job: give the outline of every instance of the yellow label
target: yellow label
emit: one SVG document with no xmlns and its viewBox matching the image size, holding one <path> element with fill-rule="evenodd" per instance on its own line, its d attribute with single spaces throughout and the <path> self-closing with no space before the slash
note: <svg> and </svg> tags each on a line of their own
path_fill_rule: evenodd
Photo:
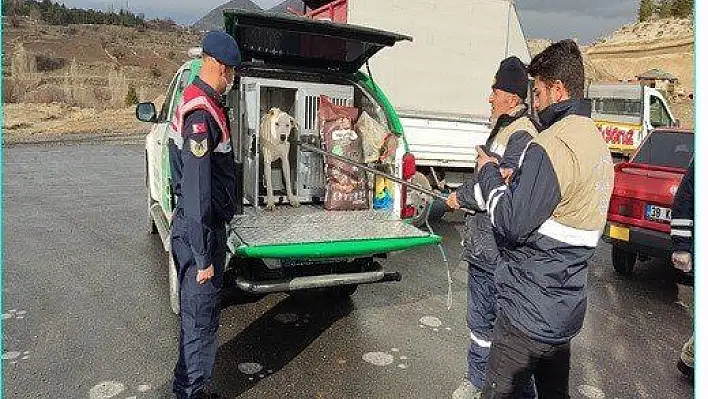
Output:
<svg viewBox="0 0 708 399">
<path fill-rule="evenodd" d="M 599 120 L 595 120 L 596 126 L 611 150 L 616 151 L 625 151 L 637 149 L 642 139 L 643 134 L 641 124 L 622 123 Z"/>
<path fill-rule="evenodd" d="M 206 154 L 207 150 L 207 139 L 201 140 L 203 141 L 197 141 L 193 139 L 189 139 L 190 148 L 191 152 L 197 157 L 200 158 L 202 157 Z"/>
<path fill-rule="evenodd" d="M 610 237 L 616 239 L 624 241 L 629 242 L 629 228 L 620 226 L 610 225 L 609 233 Z"/>
</svg>

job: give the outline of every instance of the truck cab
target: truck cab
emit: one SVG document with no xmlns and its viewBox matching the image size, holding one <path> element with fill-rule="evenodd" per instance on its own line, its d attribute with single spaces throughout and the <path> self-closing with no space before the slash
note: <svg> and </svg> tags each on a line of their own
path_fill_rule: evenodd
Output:
<svg viewBox="0 0 708 399">
<path fill-rule="evenodd" d="M 649 132 L 658 127 L 676 127 L 680 123 L 674 117 L 665 98 L 659 90 L 637 83 L 594 83 L 588 86 L 587 97 L 592 101 L 592 117 L 609 148 L 615 158 L 628 159 L 637 149 Z"/>
<path fill-rule="evenodd" d="M 415 160 L 409 153 L 401 125 L 394 108 L 372 78 L 358 70 L 378 51 L 412 38 L 403 35 L 357 26 L 345 26 L 293 16 L 238 10 L 224 10 L 226 31 L 237 40 L 244 62 L 226 99 L 231 125 L 231 138 L 234 151 L 234 163 L 239 181 L 237 192 L 237 214 L 227 226 L 228 240 L 227 269 L 233 272 L 235 287 L 256 297 L 272 293 L 326 288 L 340 296 L 350 296 L 358 285 L 398 280 L 401 275 L 394 271 L 386 271 L 380 262 L 388 253 L 440 243 L 440 236 L 419 229 L 410 222 L 423 213 L 423 203 L 411 204 L 406 187 L 396 186 L 391 190 L 393 199 L 389 207 L 374 210 L 371 199 L 369 209 L 341 211 L 325 210 L 323 204 L 327 184 L 324 157 L 298 146 L 298 141 L 317 146 L 324 145 L 318 127 L 318 97 L 327 96 L 336 104 L 352 106 L 366 112 L 394 134 L 397 142 L 395 156 L 386 164 L 374 164 L 403 179 L 411 179 L 415 171 Z M 146 140 L 146 183 L 148 194 L 148 226 L 151 232 L 160 235 L 165 251 L 170 252 L 169 228 L 175 201 L 172 191 L 168 145 L 171 121 L 185 88 L 198 76 L 202 63 L 198 49 L 191 54 L 196 57 L 185 63 L 175 74 L 159 114 L 152 103 L 139 104 L 136 112 L 139 120 L 153 123 Z M 300 207 L 294 207 L 287 203 L 287 193 L 282 190 L 284 175 L 274 162 L 272 172 L 277 206 L 274 211 L 266 211 L 263 158 L 259 138 L 260 120 L 274 106 L 293 116 L 298 127 L 291 141 L 289 158 L 292 182 Z M 170 295 L 172 311 L 179 312 L 177 272 L 173 261 L 169 255 Z"/>
</svg>

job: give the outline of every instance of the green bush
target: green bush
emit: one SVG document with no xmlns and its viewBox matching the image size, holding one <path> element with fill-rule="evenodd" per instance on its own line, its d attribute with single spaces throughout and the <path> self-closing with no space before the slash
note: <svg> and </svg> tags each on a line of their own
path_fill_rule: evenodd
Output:
<svg viewBox="0 0 708 399">
<path fill-rule="evenodd" d="M 134 86 L 130 85 L 125 100 L 126 106 L 131 106 L 139 103 L 139 99 L 137 93 L 137 92 Z"/>
</svg>

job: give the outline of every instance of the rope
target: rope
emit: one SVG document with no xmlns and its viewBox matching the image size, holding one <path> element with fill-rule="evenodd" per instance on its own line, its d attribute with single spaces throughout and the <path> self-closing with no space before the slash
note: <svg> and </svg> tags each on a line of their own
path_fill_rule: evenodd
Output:
<svg viewBox="0 0 708 399">
<path fill-rule="evenodd" d="M 441 254 L 442 259 L 446 267 L 448 287 L 447 296 L 447 311 L 451 310 L 452 304 L 452 280 L 450 266 L 449 261 L 441 241 L 441 243 L 436 244 Z M 435 234 L 432 228 L 429 223 L 428 217 L 430 213 L 432 207 L 433 201 L 430 201 L 428 208 L 428 212 L 425 219 L 425 224 L 430 234 Z"/>
</svg>

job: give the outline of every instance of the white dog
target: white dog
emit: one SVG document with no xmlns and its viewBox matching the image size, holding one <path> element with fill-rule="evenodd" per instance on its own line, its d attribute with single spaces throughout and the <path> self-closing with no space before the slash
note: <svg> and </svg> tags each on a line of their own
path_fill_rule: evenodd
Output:
<svg viewBox="0 0 708 399">
<path fill-rule="evenodd" d="M 283 172 L 286 186 L 286 191 L 290 205 L 297 207 L 300 205 L 298 200 L 292 189 L 289 160 L 290 146 L 288 139 L 292 130 L 297 128 L 297 123 L 293 117 L 277 108 L 271 108 L 269 112 L 262 117 L 260 124 L 259 138 L 264 162 L 264 173 L 266 181 L 267 197 L 267 202 L 266 209 L 271 211 L 275 209 L 271 171 L 271 164 L 281 158 Z"/>
</svg>

